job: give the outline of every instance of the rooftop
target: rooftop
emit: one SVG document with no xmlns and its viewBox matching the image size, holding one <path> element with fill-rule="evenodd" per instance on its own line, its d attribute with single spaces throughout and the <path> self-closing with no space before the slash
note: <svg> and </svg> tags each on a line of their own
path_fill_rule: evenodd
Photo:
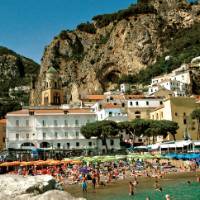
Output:
<svg viewBox="0 0 200 200">
<path fill-rule="evenodd" d="M 31 112 L 35 114 L 33 115 L 47 115 L 45 114 L 52 115 L 50 114 L 55 115 L 59 114 L 57 115 L 70 114 L 94 114 L 94 112 L 90 109 L 74 108 L 75 109 L 71 108 L 73 109 L 23 109 L 18 111 L 10 112 L 7 114 L 8 116 L 19 115 L 30 115 L 31 113 Z"/>
</svg>

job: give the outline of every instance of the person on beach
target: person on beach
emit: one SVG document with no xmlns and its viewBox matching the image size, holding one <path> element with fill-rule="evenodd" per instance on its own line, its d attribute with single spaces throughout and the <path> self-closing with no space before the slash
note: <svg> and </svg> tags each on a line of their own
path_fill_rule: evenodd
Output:
<svg viewBox="0 0 200 200">
<path fill-rule="evenodd" d="M 95 191 L 96 183 L 96 175 L 97 174 L 93 173 L 91 179 L 92 177 L 92 183 L 94 191 Z"/>
<path fill-rule="evenodd" d="M 133 196 L 134 194 L 134 186 L 132 182 L 130 180 L 129 185 L 129 196 Z"/>
<path fill-rule="evenodd" d="M 161 188 L 158 182 L 158 180 L 155 181 L 155 187 L 154 185 L 155 190 L 160 191 L 158 192 L 162 192 L 162 186 Z"/>
<path fill-rule="evenodd" d="M 82 191 L 87 193 L 87 184 L 85 174 L 82 179 Z"/>
</svg>

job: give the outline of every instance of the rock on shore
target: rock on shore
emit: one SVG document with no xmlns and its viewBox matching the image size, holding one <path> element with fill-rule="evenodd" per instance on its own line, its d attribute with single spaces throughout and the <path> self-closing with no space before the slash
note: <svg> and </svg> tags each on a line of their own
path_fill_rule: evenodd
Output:
<svg viewBox="0 0 200 200">
<path fill-rule="evenodd" d="M 15 175 L 0 175 L 0 199 L 9 200 L 76 200 L 78 199 L 73 197 L 68 193 L 63 191 L 60 191 L 61 187 L 60 186 L 52 176 L 45 175 L 37 176 L 26 176 L 26 177 Z M 78 198 L 80 200 L 85 200 L 82 198 Z"/>
</svg>

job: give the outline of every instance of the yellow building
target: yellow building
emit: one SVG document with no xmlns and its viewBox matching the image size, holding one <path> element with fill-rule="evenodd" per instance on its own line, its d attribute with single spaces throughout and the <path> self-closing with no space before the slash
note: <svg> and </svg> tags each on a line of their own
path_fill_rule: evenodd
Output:
<svg viewBox="0 0 200 200">
<path fill-rule="evenodd" d="M 176 139 L 178 140 L 182 140 L 188 138 L 195 140 L 197 139 L 197 125 L 196 120 L 191 119 L 190 115 L 194 109 L 199 108 L 199 104 L 196 103 L 196 99 L 195 98 L 185 97 L 170 97 L 163 102 L 163 106 L 160 107 L 156 109 L 150 113 L 150 118 L 154 120 L 170 120 L 178 123 L 179 127 L 179 128 L 176 135 Z M 173 139 L 171 135 L 168 135 L 167 140 L 171 140 Z"/>
<path fill-rule="evenodd" d="M 6 132 L 6 119 L 1 119 L 0 122 L 0 151 L 1 151 L 5 148 L 5 144 Z"/>
<path fill-rule="evenodd" d="M 63 97 L 62 82 L 60 77 L 59 74 L 55 68 L 51 67 L 47 71 L 45 80 L 43 83 L 42 100 L 41 104 L 42 106 L 57 105 L 63 104 Z"/>
</svg>

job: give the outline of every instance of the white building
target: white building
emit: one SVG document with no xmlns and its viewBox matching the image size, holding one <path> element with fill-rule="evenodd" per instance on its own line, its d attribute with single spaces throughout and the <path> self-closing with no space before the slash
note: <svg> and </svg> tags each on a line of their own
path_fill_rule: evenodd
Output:
<svg viewBox="0 0 200 200">
<path fill-rule="evenodd" d="M 19 149 L 36 147 L 36 148 L 59 149 L 70 149 L 68 150 L 77 149 L 98 149 L 101 151 L 105 148 L 102 144 L 97 138 L 85 139 L 80 131 L 81 127 L 87 123 L 96 121 L 97 117 L 95 113 L 88 109 L 79 109 L 81 108 L 73 109 L 55 109 L 34 109 L 33 110 L 27 109 L 22 110 L 13 112 L 7 114 L 6 141 L 6 147 L 9 148 Z M 108 139 L 107 142 L 108 149 L 120 149 L 120 143 L 119 139 L 115 138 L 116 139 Z"/>
<path fill-rule="evenodd" d="M 149 96 L 158 91 L 162 88 L 164 88 L 168 90 L 173 91 L 174 95 L 172 96 L 185 96 L 188 94 L 188 90 L 189 86 L 191 83 L 191 74 L 188 66 L 187 65 L 183 65 L 177 69 L 173 70 L 171 73 L 162 75 L 163 76 L 158 76 L 152 79 L 151 85 L 149 87 L 148 92 Z"/>
<path fill-rule="evenodd" d="M 128 120 L 128 116 L 126 112 L 125 111 L 125 103 L 123 108 L 121 104 L 122 103 L 106 103 L 101 102 L 97 103 L 92 107 L 97 115 L 97 119 L 98 121 L 107 120 L 111 120 L 117 122 L 117 123 L 122 121 L 126 121 Z"/>
</svg>

